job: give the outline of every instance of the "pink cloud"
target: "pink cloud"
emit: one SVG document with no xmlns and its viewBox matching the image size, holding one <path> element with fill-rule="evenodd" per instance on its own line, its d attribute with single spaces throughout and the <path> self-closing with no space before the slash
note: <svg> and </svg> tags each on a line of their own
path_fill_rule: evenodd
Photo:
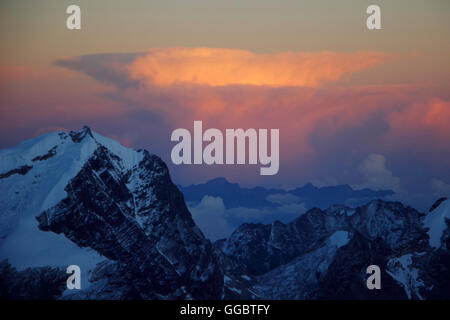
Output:
<svg viewBox="0 0 450 320">
<path fill-rule="evenodd" d="M 138 58 L 128 67 L 132 78 L 143 81 L 151 85 L 162 86 L 168 86 L 180 84 L 217 86 L 238 85 L 249 85 L 279 87 L 293 86 L 316 87 L 326 82 L 337 81 L 344 75 L 366 69 L 382 63 L 388 59 L 388 55 L 378 52 L 337 53 L 331 52 L 306 53 L 298 52 L 285 52 L 270 54 L 257 54 L 246 50 L 213 48 L 188 48 L 179 47 L 162 49 L 158 48 L 149 50 L 147 55 Z"/>
<path fill-rule="evenodd" d="M 364 157 L 371 153 L 382 154 L 391 162 L 391 154 L 407 153 L 413 150 L 416 161 L 429 164 L 430 170 L 438 170 L 444 162 L 439 156 L 443 153 L 450 156 L 449 99 L 442 87 L 431 84 L 391 84 L 387 81 L 382 85 L 356 85 L 344 80 L 358 72 L 374 68 L 391 58 L 387 54 L 362 52 L 350 53 L 291 53 L 257 54 L 242 50 L 173 48 L 175 49 L 152 49 L 144 56 L 130 55 L 124 62 L 116 58 L 110 67 L 107 55 L 71 60 L 71 71 L 63 70 L 60 76 L 44 77 L 13 77 L 4 83 L 0 92 L 2 117 L 0 121 L 3 135 L 28 127 L 41 128 L 56 126 L 74 128 L 87 124 L 99 124 L 105 133 L 129 146 L 150 148 L 160 144 L 163 158 L 168 159 L 171 145 L 169 133 L 176 128 L 192 128 L 193 120 L 203 120 L 204 128 L 280 128 L 280 178 L 285 184 L 294 179 L 297 184 L 300 175 L 310 180 L 324 177 L 338 180 L 350 177 Z M 249 182 L 262 178 L 248 168 L 203 168 L 185 167 L 187 171 L 199 178 L 226 175 Z M 89 64 L 83 66 L 81 75 L 73 72 L 82 61 Z M 107 81 L 109 66 L 114 73 L 113 81 Z"/>
</svg>

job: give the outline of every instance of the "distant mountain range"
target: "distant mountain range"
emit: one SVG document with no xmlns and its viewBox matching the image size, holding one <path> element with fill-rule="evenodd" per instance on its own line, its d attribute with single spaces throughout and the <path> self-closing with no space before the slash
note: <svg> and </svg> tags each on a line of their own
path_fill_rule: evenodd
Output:
<svg viewBox="0 0 450 320">
<path fill-rule="evenodd" d="M 376 191 L 369 189 L 354 190 L 348 185 L 342 185 L 322 187 L 316 187 L 310 183 L 298 188 L 288 190 L 272 188 L 256 187 L 250 188 L 242 187 L 237 183 L 230 183 L 224 178 L 217 178 L 201 184 L 186 186 L 178 186 L 184 196 L 189 208 L 195 208 L 205 196 L 221 198 L 226 209 L 235 209 L 229 211 L 223 216 L 234 229 L 243 223 L 250 222 L 271 223 L 275 221 L 288 222 L 302 214 L 308 209 L 315 208 L 325 209 L 335 204 L 346 204 L 350 206 L 358 206 L 375 199 L 382 199 L 395 193 L 391 190 L 380 190 Z"/>
<path fill-rule="evenodd" d="M 367 188 L 359 190 L 354 190 L 348 184 L 323 187 L 316 187 L 310 183 L 298 188 L 290 190 L 278 189 L 268 189 L 261 187 L 246 188 L 241 186 L 237 183 L 230 183 L 224 178 L 216 178 L 203 184 L 199 184 L 187 186 L 178 186 L 184 195 L 185 199 L 188 203 L 198 203 L 206 195 L 222 198 L 224 203 L 227 208 L 242 207 L 258 208 L 267 207 L 277 207 L 281 203 L 270 197 L 274 195 L 292 195 L 296 197 L 298 202 L 303 202 L 307 208 L 311 208 L 315 207 L 324 209 L 334 204 L 344 204 L 348 202 L 355 204 L 359 202 L 366 202 L 373 199 L 386 197 L 394 194 L 393 190 L 381 190 L 375 191 Z"/>
<path fill-rule="evenodd" d="M 290 191 L 259 188 L 242 188 L 223 179 L 216 179 L 206 184 L 182 188 L 183 194 L 171 180 L 167 166 L 160 158 L 144 150 L 128 149 L 86 127 L 79 131 L 50 133 L 24 142 L 17 147 L 0 151 L 0 299 L 450 299 L 450 200 L 443 198 L 437 201 L 427 214 L 397 202 L 370 200 L 360 206 L 328 205 L 353 199 L 377 198 L 391 194 L 391 191 L 354 190 L 347 186 L 316 188 L 310 185 Z M 205 196 L 220 197 L 227 207 L 267 208 L 271 210 L 300 201 L 314 207 L 284 223 L 279 221 L 268 223 L 243 223 L 227 238 L 211 243 L 197 226 L 186 204 L 185 199 L 193 206 L 199 205 Z M 67 290 L 65 268 L 71 264 L 79 265 L 83 275 L 82 290 Z M 366 286 L 366 268 L 374 263 L 381 268 L 382 290 L 369 290 Z"/>
</svg>

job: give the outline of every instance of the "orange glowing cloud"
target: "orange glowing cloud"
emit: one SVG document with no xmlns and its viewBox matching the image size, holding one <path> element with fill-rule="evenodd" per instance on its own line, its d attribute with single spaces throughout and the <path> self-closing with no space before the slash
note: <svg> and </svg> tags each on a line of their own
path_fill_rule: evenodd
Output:
<svg viewBox="0 0 450 320">
<path fill-rule="evenodd" d="M 246 50 L 209 48 L 192 48 L 176 47 L 178 48 L 150 49 L 146 55 L 135 60 L 128 68 L 132 79 L 142 81 L 150 85 L 159 86 L 168 86 L 181 84 L 214 86 L 247 85 L 277 87 L 318 87 L 321 83 L 337 81 L 345 75 L 372 67 L 386 61 L 389 57 L 385 53 L 375 52 L 366 52 L 344 53 L 325 52 L 307 53 L 285 52 L 269 54 L 258 54 Z"/>
<path fill-rule="evenodd" d="M 171 152 L 170 132 L 178 127 L 192 129 L 193 120 L 202 120 L 205 128 L 280 128 L 280 176 L 284 183 L 297 183 L 300 175 L 306 179 L 333 176 L 336 172 L 347 180 L 360 158 L 372 153 L 382 154 L 388 159 L 404 156 L 419 158 L 442 171 L 444 161 L 450 153 L 450 101 L 447 84 L 420 83 L 390 83 L 391 77 L 382 69 L 375 72 L 378 77 L 385 76 L 382 83 L 361 81 L 358 76 L 349 80 L 348 76 L 391 60 L 391 55 L 371 52 L 339 53 L 323 52 L 258 54 L 242 50 L 201 48 L 197 49 L 173 48 L 169 49 L 151 49 L 145 54 L 98 54 L 67 59 L 46 70 L 35 70 L 31 68 L 0 68 L 3 72 L 0 78 L 0 141 L 5 144 L 22 140 L 32 132 L 47 132 L 56 126 L 74 129 L 87 124 L 128 146 L 145 147 L 166 159 Z M 212 167 L 198 169 L 188 167 L 193 176 L 204 179 L 224 175 L 235 180 L 252 181 L 261 177 L 251 169 Z M 52 69 L 62 67 L 60 71 Z"/>
</svg>

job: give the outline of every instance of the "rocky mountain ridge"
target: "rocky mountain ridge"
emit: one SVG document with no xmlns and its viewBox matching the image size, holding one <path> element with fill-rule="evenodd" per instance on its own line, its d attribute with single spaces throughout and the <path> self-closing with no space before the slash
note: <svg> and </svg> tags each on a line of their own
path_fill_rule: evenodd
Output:
<svg viewBox="0 0 450 320">
<path fill-rule="evenodd" d="M 270 224 L 242 224 L 229 238 L 212 243 L 205 238 L 193 220 L 180 191 L 171 180 L 167 167 L 160 158 L 144 150 L 127 149 L 116 142 L 99 135 L 86 127 L 79 131 L 51 133 L 25 142 L 17 147 L 0 151 L 0 192 L 5 195 L 0 201 L 0 260 L 9 259 L 1 264 L 0 292 L 3 298 L 18 299 L 42 298 L 77 299 L 331 299 L 441 299 L 450 297 L 450 256 L 449 252 L 450 200 L 443 199 L 436 203 L 427 215 L 400 203 L 376 200 L 355 208 L 337 204 L 326 209 L 312 208 L 289 224 L 276 221 Z M 81 290 L 64 290 L 61 273 L 68 264 L 79 264 L 87 277 Z M 365 287 L 366 269 L 369 264 L 378 264 L 382 271 L 382 290 L 369 290 Z M 34 270 L 42 274 L 41 281 L 31 281 L 26 275 Z"/>
</svg>

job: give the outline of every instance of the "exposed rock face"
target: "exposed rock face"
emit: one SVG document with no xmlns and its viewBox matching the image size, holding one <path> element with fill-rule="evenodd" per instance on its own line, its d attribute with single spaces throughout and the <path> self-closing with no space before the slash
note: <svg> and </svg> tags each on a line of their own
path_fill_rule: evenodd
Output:
<svg viewBox="0 0 450 320">
<path fill-rule="evenodd" d="M 450 295 L 449 283 L 450 275 L 450 264 L 448 246 L 450 219 L 446 220 L 438 248 L 432 247 L 424 221 L 428 216 L 400 203 L 377 200 L 355 209 L 342 206 L 333 206 L 326 210 L 313 209 L 287 225 L 277 222 L 270 225 L 254 224 L 246 224 L 237 229 L 229 239 L 219 241 L 215 244 L 226 254 L 244 265 L 248 274 L 257 277 L 250 290 L 254 292 L 256 298 L 285 299 L 449 299 Z M 382 290 L 368 290 L 366 286 L 366 268 L 374 264 L 381 268 Z M 441 201 L 441 206 L 448 205 Z"/>
<path fill-rule="evenodd" d="M 63 234 L 81 247 L 90 247 L 117 264 L 113 266 L 109 265 L 108 270 L 114 269 L 122 279 L 125 275 L 133 279 L 134 294 L 141 298 L 183 298 L 190 297 L 200 299 L 221 297 L 223 277 L 212 245 L 203 236 L 194 223 L 184 203 L 182 195 L 171 181 L 167 168 L 161 160 L 145 151 L 140 151 L 143 155 L 142 160 L 130 170 L 123 170 L 122 159 L 109 152 L 105 146 L 99 146 L 80 171 L 66 187 L 67 197 L 57 205 L 45 211 L 37 217 L 40 229 Z M 99 268 L 96 272 L 105 272 L 105 267 Z"/>
<path fill-rule="evenodd" d="M 9 299 L 252 299 L 450 299 L 450 200 L 440 198 L 426 215 L 400 203 L 377 200 L 356 208 L 336 205 L 325 210 L 314 208 L 287 224 L 277 221 L 270 224 L 243 224 L 228 238 L 211 244 L 196 226 L 178 188 L 172 183 L 167 167 L 160 158 L 145 151 L 128 149 L 86 128 L 81 131 L 52 133 L 26 142 L 18 147 L 0 152 L 1 162 L 0 192 L 5 196 L 0 199 L 0 259 L 8 258 L 31 268 L 18 271 L 7 262 L 0 263 L 0 296 Z M 84 275 L 89 275 L 88 285 L 81 290 L 65 291 L 65 267 L 87 258 Z M 367 267 L 374 264 L 381 268 L 382 290 L 367 290 Z"/>
<path fill-rule="evenodd" d="M 63 235 L 79 246 L 93 249 L 107 260 L 96 267 L 91 274 L 92 285 L 88 288 L 67 296 L 75 298 L 107 298 L 176 299 L 190 298 L 201 299 L 221 299 L 223 292 L 223 273 L 217 251 L 196 226 L 184 202 L 182 195 L 171 180 L 166 165 L 157 157 L 143 150 L 136 151 L 123 148 L 85 128 L 79 132 L 63 133 L 64 138 L 55 138 L 56 142 L 64 141 L 74 148 L 89 149 L 80 153 L 81 165 L 64 186 L 65 196 L 37 216 L 39 229 Z M 49 166 L 53 160 L 62 161 L 57 154 L 50 157 L 45 156 L 38 159 Z M 55 146 L 49 150 L 57 150 L 62 149 Z"/>
<path fill-rule="evenodd" d="M 295 257 L 302 254 L 315 245 L 317 241 L 337 230 L 342 229 L 346 226 L 346 221 L 342 217 L 331 212 L 329 214 L 319 209 L 313 209 L 287 225 L 277 221 L 270 225 L 256 224 L 244 224 L 239 227 L 226 242 L 222 245 L 221 249 L 227 254 L 235 258 L 245 265 L 248 273 L 258 275 L 273 269 L 278 266 L 287 263 Z"/>
<path fill-rule="evenodd" d="M 0 179 L 4 179 L 10 177 L 10 176 L 15 174 L 24 175 L 33 168 L 30 166 L 25 165 L 18 168 L 13 169 L 5 173 L 1 174 L 0 175 Z"/>
</svg>

